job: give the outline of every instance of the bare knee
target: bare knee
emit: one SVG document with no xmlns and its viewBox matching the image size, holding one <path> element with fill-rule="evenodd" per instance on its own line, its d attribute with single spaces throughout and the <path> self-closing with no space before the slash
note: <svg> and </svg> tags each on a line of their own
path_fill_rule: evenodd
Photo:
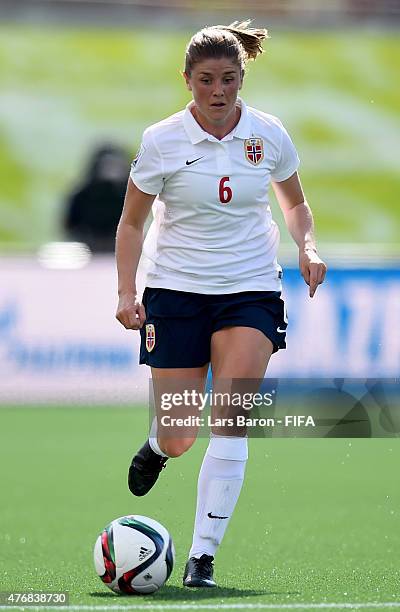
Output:
<svg viewBox="0 0 400 612">
<path fill-rule="evenodd" d="M 180 439 L 170 438 L 165 438 L 158 441 L 161 449 L 168 457 L 175 458 L 180 456 L 188 450 L 189 450 L 195 441 L 195 438 L 184 438 Z"/>
</svg>

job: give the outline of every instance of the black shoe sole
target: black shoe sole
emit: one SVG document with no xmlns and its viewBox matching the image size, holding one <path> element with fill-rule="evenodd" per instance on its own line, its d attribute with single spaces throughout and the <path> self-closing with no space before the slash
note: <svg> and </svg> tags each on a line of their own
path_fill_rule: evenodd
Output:
<svg viewBox="0 0 400 612">
<path fill-rule="evenodd" d="M 217 587 L 217 583 L 211 584 L 200 581 L 193 582 L 189 583 L 185 583 L 185 581 L 184 580 L 183 585 L 184 587 L 189 588 L 213 588 Z"/>
</svg>

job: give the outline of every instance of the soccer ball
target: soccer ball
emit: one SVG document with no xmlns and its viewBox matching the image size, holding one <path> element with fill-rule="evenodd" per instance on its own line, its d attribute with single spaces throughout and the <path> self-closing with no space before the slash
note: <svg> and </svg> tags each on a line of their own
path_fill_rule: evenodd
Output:
<svg viewBox="0 0 400 612">
<path fill-rule="evenodd" d="M 148 517 L 137 515 L 128 515 L 116 519 L 107 526 L 98 537 L 94 549 L 94 561 L 96 572 L 104 583 L 115 592 L 136 595 L 153 593 L 161 587 L 169 577 L 173 568 L 175 557 L 174 545 L 168 531 L 158 522 Z"/>
</svg>

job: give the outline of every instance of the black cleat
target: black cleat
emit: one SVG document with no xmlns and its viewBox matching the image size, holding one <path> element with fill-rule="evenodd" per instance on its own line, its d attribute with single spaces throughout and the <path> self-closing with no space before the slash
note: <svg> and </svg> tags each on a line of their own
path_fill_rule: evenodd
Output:
<svg viewBox="0 0 400 612">
<path fill-rule="evenodd" d="M 183 578 L 183 585 L 187 587 L 216 587 L 217 585 L 213 579 L 213 563 L 214 557 L 204 554 L 199 558 L 191 557 L 187 562 Z"/>
<path fill-rule="evenodd" d="M 157 480 L 161 471 L 165 466 L 168 457 L 163 457 L 154 452 L 151 448 L 148 440 L 133 458 L 129 468 L 128 479 L 128 486 L 131 492 L 137 496 L 143 496 L 151 489 Z"/>
</svg>

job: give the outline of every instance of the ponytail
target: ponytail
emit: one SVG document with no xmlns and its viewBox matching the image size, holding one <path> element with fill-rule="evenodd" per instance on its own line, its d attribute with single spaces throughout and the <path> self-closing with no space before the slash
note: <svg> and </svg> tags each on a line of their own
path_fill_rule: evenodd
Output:
<svg viewBox="0 0 400 612">
<path fill-rule="evenodd" d="M 267 30 L 248 27 L 252 21 L 249 19 L 242 22 L 236 21 L 227 26 L 220 25 L 218 26 L 212 26 L 212 28 L 228 31 L 236 37 L 243 47 L 246 53 L 248 59 L 255 60 L 260 53 L 261 55 L 264 51 L 262 43 L 266 38 L 269 38 Z"/>
</svg>

